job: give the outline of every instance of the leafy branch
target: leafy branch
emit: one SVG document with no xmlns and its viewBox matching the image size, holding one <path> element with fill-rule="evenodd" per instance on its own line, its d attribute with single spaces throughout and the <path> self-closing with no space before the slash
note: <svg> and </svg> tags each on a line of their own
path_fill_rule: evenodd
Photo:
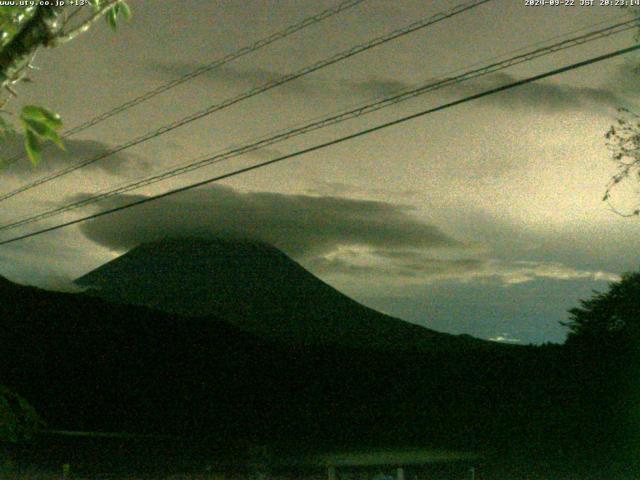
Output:
<svg viewBox="0 0 640 480">
<path fill-rule="evenodd" d="M 612 158 L 617 166 L 617 171 L 612 177 L 607 186 L 603 197 L 603 201 L 607 202 L 611 209 L 620 216 L 631 217 L 640 215 L 640 207 L 628 212 L 623 212 L 615 208 L 611 203 L 611 197 L 614 188 L 626 179 L 633 177 L 640 179 L 640 116 L 626 108 L 618 108 L 619 115 L 615 124 L 606 132 L 605 137 L 607 146 L 612 153 Z"/>
<path fill-rule="evenodd" d="M 20 83 L 29 81 L 28 72 L 33 69 L 32 62 L 38 50 L 42 48 L 52 48 L 71 41 L 90 29 L 102 16 L 114 31 L 121 19 L 127 20 L 131 19 L 131 9 L 124 0 L 89 0 L 93 12 L 74 26 L 67 28 L 83 7 L 78 7 L 71 15 L 67 15 L 68 7 L 56 6 L 18 7 L 0 7 L 0 136 L 16 129 L 1 115 L 9 113 L 4 109 L 12 97 L 18 97 L 15 87 Z M 19 118 L 25 137 L 25 151 L 33 164 L 37 164 L 41 157 L 43 143 L 49 140 L 63 149 L 63 143 L 58 131 L 62 124 L 60 116 L 44 108 L 30 105 L 22 108 Z"/>
<path fill-rule="evenodd" d="M 58 130 L 62 125 L 62 121 L 58 115 L 44 108 L 31 105 L 22 108 L 20 119 L 22 123 L 25 134 L 25 149 L 32 163 L 36 164 L 41 159 L 42 143 L 47 140 L 52 142 L 62 149 L 65 149 L 64 145 L 60 136 Z"/>
<path fill-rule="evenodd" d="M 93 14 L 71 30 L 62 33 L 54 38 L 54 46 L 71 41 L 81 34 L 89 30 L 93 24 L 97 22 L 103 15 L 109 25 L 115 32 L 118 22 L 121 17 L 128 21 L 132 16 L 131 9 L 125 1 L 121 0 L 110 0 L 104 1 L 93 0 L 91 4 L 93 8 Z"/>
<path fill-rule="evenodd" d="M 611 178 L 607 185 L 602 199 L 615 214 L 624 217 L 631 217 L 640 216 L 640 207 L 624 212 L 613 206 L 611 199 L 614 188 L 627 179 L 634 177 L 640 179 L 640 116 L 626 108 L 618 108 L 618 119 L 605 134 L 606 145 L 612 153 L 612 159 L 617 165 L 617 171 Z M 626 5 L 621 7 L 640 22 L 640 10 L 637 6 L 631 7 Z M 635 40 L 640 42 L 640 26 L 635 35 Z M 640 68 L 636 68 L 634 73 L 640 73 Z"/>
</svg>

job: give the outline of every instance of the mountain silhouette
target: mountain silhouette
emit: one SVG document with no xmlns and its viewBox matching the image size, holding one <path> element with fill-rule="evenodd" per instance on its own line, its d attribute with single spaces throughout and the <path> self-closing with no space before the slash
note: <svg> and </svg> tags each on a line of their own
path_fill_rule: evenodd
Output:
<svg viewBox="0 0 640 480">
<path fill-rule="evenodd" d="M 359 304 L 316 277 L 275 247 L 256 241 L 188 238 L 184 239 L 168 239 L 142 244 L 76 280 L 76 284 L 90 289 L 90 293 L 115 302 L 149 306 L 170 313 L 192 316 L 216 315 L 246 331 L 264 338 L 292 345 L 336 345 L 345 347 L 412 350 L 431 350 L 467 348 L 489 344 L 465 335 L 457 336 L 441 333 L 386 315 Z"/>
<path fill-rule="evenodd" d="M 450 417 L 458 425 L 475 424 L 479 408 L 493 410 L 499 399 L 512 397 L 502 388 L 485 387 L 504 384 L 517 389 L 523 370 L 510 367 L 527 361 L 519 349 L 434 350 L 429 353 L 369 350 L 358 347 L 288 345 L 261 339 L 211 315 L 197 318 L 164 313 L 147 307 L 117 304 L 81 293 L 60 293 L 14 284 L 0 277 L 0 383 L 26 398 L 52 429 L 119 431 L 205 436 L 214 432 L 219 442 L 275 440 L 296 442 L 302 435 L 320 441 L 372 439 L 398 435 L 403 439 L 448 436 L 451 423 L 441 420 Z M 452 442 L 466 441 L 457 427 Z M 388 430 L 383 426 L 392 423 L 395 428 Z"/>
<path fill-rule="evenodd" d="M 384 340 L 371 342 L 375 349 L 334 345 L 293 345 L 258 337 L 213 315 L 196 318 L 162 312 L 147 307 L 112 303 L 85 293 L 61 293 L 17 285 L 0 277 L 0 383 L 24 397 L 53 429 L 173 434 L 226 448 L 252 444 L 311 445 L 322 447 L 340 445 L 415 445 L 427 443 L 443 448 L 480 449 L 508 449 L 515 444 L 537 449 L 540 459 L 561 447 L 593 456 L 601 444 L 592 438 L 609 438 L 611 429 L 603 431 L 599 413 L 606 398 L 594 389 L 600 382 L 591 378 L 591 369 L 580 369 L 580 359 L 557 346 L 515 348 L 491 343 L 494 348 L 470 348 L 485 343 L 428 331 L 414 346 L 433 347 L 430 351 L 379 350 L 388 345 Z M 405 323 L 379 314 L 401 331 Z M 358 313 L 357 303 L 344 300 Z M 93 452 L 93 440 L 83 446 Z M 348 323 L 352 335 L 359 330 Z M 246 248 L 255 252 L 255 247 L 244 243 Z"/>
</svg>

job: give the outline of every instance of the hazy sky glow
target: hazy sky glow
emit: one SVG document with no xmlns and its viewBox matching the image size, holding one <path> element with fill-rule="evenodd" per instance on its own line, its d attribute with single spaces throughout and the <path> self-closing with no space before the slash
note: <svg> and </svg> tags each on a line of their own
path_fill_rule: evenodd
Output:
<svg viewBox="0 0 640 480">
<path fill-rule="evenodd" d="M 614 168 L 603 137 L 620 106 L 635 107 L 640 89 L 634 65 L 640 58 L 634 56 L 608 61 L 448 110 L 205 188 L 74 227 L 0 248 L 0 273 L 16 281 L 58 287 L 140 242 L 170 235 L 244 234 L 272 242 L 330 284 L 370 306 L 435 329 L 507 341 L 538 342 L 563 340 L 564 332 L 557 321 L 566 319 L 566 310 L 625 271 L 638 269 L 640 221 L 615 216 L 600 199 Z M 0 214 L 3 223 L 98 191 L 407 88 L 508 55 L 518 49 L 623 16 L 618 8 L 584 7 L 525 7 L 521 0 L 495 0 L 489 4 L 330 67 L 177 130 L 5 202 Z M 217 2 L 194 0 L 187 2 L 131 2 L 135 18 L 115 34 L 102 25 L 72 44 L 39 54 L 34 83 L 22 86 L 20 102 L 45 105 L 61 113 L 69 127 L 333 4 L 323 0 Z M 217 102 L 305 66 L 357 43 L 459 4 L 453 1 L 369 0 L 358 7 L 305 30 L 284 41 L 200 77 L 68 140 L 68 153 L 49 152 L 42 166 L 32 170 L 26 162 L 3 173 L 3 192 Z M 633 44 L 632 32 L 545 57 L 484 78 L 420 97 L 390 108 L 116 198 L 101 205 L 117 205 L 132 196 L 148 195 L 273 157 L 521 78 Z M 615 204 L 624 207 L 636 198 L 637 188 L 629 186 L 616 191 Z M 38 227 L 96 211 L 96 206 L 40 223 Z M 35 225 L 2 234 L 31 231 Z"/>
</svg>

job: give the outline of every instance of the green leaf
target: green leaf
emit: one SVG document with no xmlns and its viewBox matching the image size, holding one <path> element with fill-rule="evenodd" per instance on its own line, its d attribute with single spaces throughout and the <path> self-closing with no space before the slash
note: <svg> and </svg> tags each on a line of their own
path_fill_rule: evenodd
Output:
<svg viewBox="0 0 640 480">
<path fill-rule="evenodd" d="M 89 4 L 90 3 L 94 10 L 94 12 L 98 12 L 99 11 L 101 6 L 100 3 L 101 3 L 100 0 L 89 0 Z"/>
<path fill-rule="evenodd" d="M 50 130 L 45 138 L 53 142 L 56 146 L 62 150 L 66 151 L 66 148 L 63 142 L 61 137 L 57 131 L 53 130 Z"/>
<path fill-rule="evenodd" d="M 44 123 L 53 129 L 60 128 L 63 124 L 59 115 L 45 108 L 32 105 L 28 105 L 22 108 L 21 118 L 25 120 L 32 120 Z"/>
<path fill-rule="evenodd" d="M 31 119 L 23 119 L 23 123 L 26 130 L 31 130 L 35 133 L 40 137 L 44 139 L 49 140 L 56 144 L 61 149 L 65 150 L 65 148 L 61 138 L 57 131 L 52 128 L 46 123 L 38 121 Z"/>
<path fill-rule="evenodd" d="M 20 116 L 25 132 L 25 149 L 31 161 L 35 165 L 41 160 L 42 142 L 48 140 L 54 143 L 60 148 L 64 150 L 65 148 L 61 137 L 56 130 L 63 125 L 59 115 L 54 113 L 49 110 L 42 107 L 31 105 L 22 108 Z"/>
<path fill-rule="evenodd" d="M 107 23 L 114 31 L 117 30 L 117 19 L 119 8 L 119 4 L 115 4 L 112 8 L 108 10 L 105 16 L 106 21 Z"/>
<path fill-rule="evenodd" d="M 35 133 L 32 130 L 28 129 L 25 132 L 25 148 L 28 156 L 31 162 L 34 166 L 38 164 L 41 158 L 42 148 L 41 142 Z"/>
<path fill-rule="evenodd" d="M 108 25 L 115 31 L 117 28 L 119 18 L 121 17 L 128 21 L 132 18 L 132 14 L 130 6 L 124 1 L 120 1 L 114 5 L 106 12 L 105 19 Z"/>
<path fill-rule="evenodd" d="M 124 1 L 122 1 L 118 4 L 120 5 L 119 14 L 121 14 L 123 18 L 127 21 L 131 20 L 132 16 L 132 12 L 130 6 Z"/>
</svg>

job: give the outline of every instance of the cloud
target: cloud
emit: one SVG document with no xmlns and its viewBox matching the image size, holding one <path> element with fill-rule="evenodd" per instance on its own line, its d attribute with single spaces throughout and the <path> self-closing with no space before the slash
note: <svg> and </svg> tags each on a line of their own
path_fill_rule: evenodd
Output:
<svg viewBox="0 0 640 480">
<path fill-rule="evenodd" d="M 262 68 L 239 69 L 232 67 L 223 67 L 211 71 L 206 75 L 216 81 L 246 88 L 258 87 L 270 83 L 276 83 L 284 78 L 286 74 Z M 296 94 L 307 94 L 315 92 L 321 81 L 314 81 L 299 79 L 279 86 L 277 91 L 281 93 Z"/>
<path fill-rule="evenodd" d="M 369 252 L 359 255 L 353 253 L 349 254 L 339 251 L 329 255 L 315 257 L 309 261 L 304 263 L 306 267 L 318 274 L 339 275 L 361 275 L 390 278 L 395 278 L 399 280 L 416 280 L 421 282 L 430 277 L 455 276 L 462 276 L 476 271 L 483 266 L 484 260 L 472 258 L 452 259 L 443 259 L 423 257 L 416 251 L 388 251 Z"/>
<path fill-rule="evenodd" d="M 65 232 L 61 230 L 49 236 L 44 236 L 4 246 L 0 256 L 0 275 L 16 283 L 27 285 L 33 285 L 46 289 L 62 291 L 77 291 L 78 287 L 72 282 L 78 275 L 102 263 L 112 255 L 87 242 L 78 242 L 76 232 Z"/>
<path fill-rule="evenodd" d="M 342 79 L 331 79 L 317 75 L 305 76 L 278 86 L 276 92 L 294 95 L 312 95 L 332 97 L 339 95 L 351 96 L 355 95 L 367 98 L 376 98 L 391 95 L 414 86 L 408 83 L 394 79 L 371 76 L 362 80 Z M 203 75 L 207 80 L 245 89 L 261 86 L 265 84 L 278 81 L 292 72 L 279 72 L 258 67 L 252 68 L 239 68 L 231 66 L 223 66 L 212 70 Z M 153 64 L 152 68 L 158 72 L 172 78 L 178 77 L 204 67 L 200 64 L 185 62 L 167 62 Z"/>
<path fill-rule="evenodd" d="M 409 83 L 393 79 L 375 78 L 371 77 L 365 80 L 356 81 L 350 80 L 343 80 L 339 82 L 339 85 L 348 91 L 357 94 L 367 97 L 373 97 L 373 98 L 390 96 L 411 88 L 415 88 L 416 86 Z"/>
<path fill-rule="evenodd" d="M 599 107 L 616 108 L 623 104 L 624 100 L 610 87 L 589 87 L 557 83 L 544 80 L 527 84 L 511 89 L 508 94 L 497 93 L 486 97 L 481 101 L 502 107 L 511 108 L 515 107 L 541 109 L 553 112 L 578 109 L 588 107 Z M 500 72 L 475 80 L 462 83 L 448 90 L 468 94 L 478 93 L 484 90 L 496 88 L 522 79 L 507 73 Z"/>
<path fill-rule="evenodd" d="M 546 278 L 558 280 L 569 280 L 588 279 L 596 281 L 620 281 L 620 276 L 614 273 L 601 271 L 595 271 L 576 269 L 557 262 L 516 261 L 511 263 L 509 268 L 510 272 L 505 278 L 507 284 L 515 284 L 530 281 L 536 278 Z"/>
<path fill-rule="evenodd" d="M 109 150 L 113 147 L 103 142 L 88 140 L 64 139 L 65 150 L 60 149 L 49 143 L 43 151 L 41 162 L 35 167 L 32 166 L 26 156 L 2 170 L 2 174 L 22 178 L 38 177 L 77 163 L 91 159 Z M 111 175 L 118 175 L 130 172 L 147 171 L 150 167 L 150 163 L 139 156 L 120 152 L 95 162 L 85 167 L 82 171 L 91 172 L 99 171 Z M 19 134 L 10 134 L 3 142 L 3 149 L 6 148 L 6 158 L 11 158 L 15 155 L 24 153 L 23 136 Z"/>
<path fill-rule="evenodd" d="M 502 334 L 491 337 L 488 340 L 496 342 L 505 343 L 519 343 L 523 342 L 520 339 L 514 338 L 509 334 L 507 333 L 502 333 Z"/>
<path fill-rule="evenodd" d="M 393 251 L 467 248 L 464 244 L 442 232 L 438 227 L 424 223 L 414 217 L 412 207 L 384 202 L 328 196 L 290 195 L 262 192 L 243 193 L 225 186 L 216 186 L 204 190 L 194 191 L 142 205 L 91 221 L 81 227 L 84 234 L 93 241 L 114 250 L 128 249 L 140 243 L 167 237 L 188 236 L 206 237 L 219 236 L 257 239 L 274 245 L 296 258 L 317 257 L 347 248 L 361 247 Z M 124 195 L 110 200 L 109 206 L 143 198 L 139 196 Z M 73 200 L 81 199 L 82 195 L 75 195 Z"/>
<path fill-rule="evenodd" d="M 633 56 L 633 57 L 625 59 L 625 61 L 616 65 L 611 76 L 611 80 L 608 82 L 609 88 L 618 92 L 622 95 L 637 99 L 638 94 L 640 94 L 640 62 L 638 56 Z"/>
<path fill-rule="evenodd" d="M 313 182 L 313 187 L 307 189 L 306 193 L 313 195 L 326 196 L 330 196 L 369 197 L 378 195 L 393 196 L 393 198 L 412 198 L 419 194 L 421 190 L 415 189 L 405 189 L 401 190 L 395 189 L 378 188 L 367 185 L 366 187 L 342 182 L 317 180 Z"/>
<path fill-rule="evenodd" d="M 514 88 L 507 94 L 494 94 L 481 100 L 486 103 L 508 108 L 519 107 L 554 112 L 584 108 L 616 108 L 624 104 L 624 95 L 629 93 L 629 87 L 636 93 L 640 88 L 636 86 L 622 87 L 634 83 L 634 76 L 637 77 L 637 69 L 632 63 L 628 62 L 618 67 L 614 80 L 603 87 L 588 87 L 542 80 Z M 418 84 L 390 78 L 371 76 L 362 80 L 344 79 L 331 79 L 316 75 L 300 78 L 278 87 L 277 91 L 284 94 L 330 96 L 342 95 L 366 98 L 377 98 L 386 97 L 407 90 L 417 88 Z M 225 66 L 206 73 L 206 78 L 212 81 L 248 89 L 278 80 L 287 74 L 261 68 L 241 68 Z M 469 95 L 508 84 L 521 79 L 508 73 L 500 72 L 465 82 L 441 90 L 447 94 L 458 94 Z M 186 62 L 166 62 L 152 65 L 154 69 L 173 78 L 195 70 L 203 66 Z M 425 80 L 424 84 L 432 82 Z"/>
<path fill-rule="evenodd" d="M 565 281 L 573 280 L 614 281 L 619 278 L 615 273 L 575 268 L 559 262 L 496 259 L 484 246 L 473 242 L 454 239 L 439 228 L 415 218 L 413 207 L 385 202 L 332 196 L 297 195 L 261 192 L 241 192 L 226 186 L 217 185 L 205 190 L 187 192 L 175 197 L 169 197 L 96 219 L 82 225 L 81 230 L 88 239 L 114 251 L 128 250 L 141 243 L 170 237 L 216 237 L 256 239 L 274 245 L 293 257 L 311 271 L 321 276 L 349 278 L 360 281 L 386 281 L 398 284 L 411 284 L 447 280 L 466 282 L 497 280 L 505 287 L 542 279 Z M 123 195 L 109 200 L 108 207 L 122 204 L 145 197 L 130 195 Z"/>
<path fill-rule="evenodd" d="M 257 87 L 282 79 L 286 74 L 258 67 L 241 69 L 229 66 L 223 66 L 208 71 L 200 77 L 206 80 L 246 89 Z M 277 92 L 300 95 L 314 93 L 326 88 L 325 82 L 314 77 L 313 79 L 303 78 L 288 82 L 278 87 Z M 189 62 L 179 62 L 172 62 L 156 63 L 151 66 L 154 70 L 171 78 L 179 77 L 202 68 L 205 65 Z"/>
<path fill-rule="evenodd" d="M 353 248 L 338 250 L 312 258 L 303 265 L 318 274 L 356 276 L 363 280 L 367 278 L 385 278 L 389 281 L 395 280 L 396 283 L 420 283 L 436 281 L 451 280 L 464 283 L 493 280 L 497 280 L 504 286 L 511 286 L 543 279 L 562 281 L 589 280 L 596 281 L 617 281 L 620 277 L 614 273 L 573 268 L 558 262 L 512 261 L 493 258 L 481 253 L 470 257 L 471 249 L 445 252 L 451 258 L 439 258 L 428 252 L 418 250 Z"/>
</svg>

